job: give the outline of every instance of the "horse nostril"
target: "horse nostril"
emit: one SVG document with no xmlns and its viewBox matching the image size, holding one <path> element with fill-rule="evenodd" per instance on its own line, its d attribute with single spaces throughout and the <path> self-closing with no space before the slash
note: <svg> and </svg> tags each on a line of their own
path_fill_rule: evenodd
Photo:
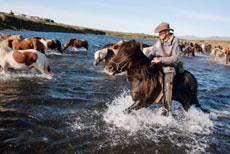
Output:
<svg viewBox="0 0 230 154">
<path fill-rule="evenodd" d="M 113 70 L 113 67 L 111 66 L 108 67 L 109 70 Z"/>
</svg>

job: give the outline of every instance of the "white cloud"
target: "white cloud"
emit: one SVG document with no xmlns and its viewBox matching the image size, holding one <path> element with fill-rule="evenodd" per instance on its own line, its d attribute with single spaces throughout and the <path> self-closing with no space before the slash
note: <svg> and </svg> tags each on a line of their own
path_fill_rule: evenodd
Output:
<svg viewBox="0 0 230 154">
<path fill-rule="evenodd" d="M 180 11 L 180 14 L 184 15 L 183 16 L 195 19 L 203 20 L 208 21 L 219 22 L 230 23 L 230 19 L 229 17 L 219 16 L 211 14 L 199 13 L 200 12 L 185 11 Z"/>
</svg>

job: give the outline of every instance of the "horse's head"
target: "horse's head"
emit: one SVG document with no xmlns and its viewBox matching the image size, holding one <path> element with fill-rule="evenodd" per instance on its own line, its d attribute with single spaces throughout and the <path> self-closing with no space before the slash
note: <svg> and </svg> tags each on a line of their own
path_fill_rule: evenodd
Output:
<svg viewBox="0 0 230 154">
<path fill-rule="evenodd" d="M 132 64 L 139 62 L 144 55 L 141 50 L 139 44 L 134 40 L 130 40 L 132 41 L 125 42 L 122 44 L 116 56 L 115 54 L 112 59 L 111 59 L 106 67 L 107 72 L 111 75 L 113 75 L 117 73 L 120 73 L 125 71 L 132 66 Z"/>
</svg>

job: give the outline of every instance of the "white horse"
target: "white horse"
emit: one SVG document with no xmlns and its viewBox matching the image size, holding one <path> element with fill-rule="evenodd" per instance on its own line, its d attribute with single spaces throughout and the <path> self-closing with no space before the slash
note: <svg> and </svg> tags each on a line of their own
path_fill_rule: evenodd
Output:
<svg viewBox="0 0 230 154">
<path fill-rule="evenodd" d="M 0 69 L 2 70 L 3 74 L 7 74 L 8 72 L 8 68 L 11 68 L 15 70 L 26 70 L 32 68 L 34 68 L 44 74 L 47 74 L 52 76 L 55 75 L 51 72 L 50 67 L 48 63 L 48 61 L 45 55 L 38 51 L 33 49 L 23 50 L 14 50 L 5 46 L 0 45 Z"/>
</svg>

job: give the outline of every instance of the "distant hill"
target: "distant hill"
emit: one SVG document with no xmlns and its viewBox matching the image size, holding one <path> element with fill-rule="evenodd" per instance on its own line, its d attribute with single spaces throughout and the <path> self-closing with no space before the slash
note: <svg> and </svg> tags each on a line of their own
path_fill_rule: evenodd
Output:
<svg viewBox="0 0 230 154">
<path fill-rule="evenodd" d="M 151 39 L 155 39 L 158 37 L 156 36 L 139 33 L 128 33 L 109 31 L 105 30 L 101 30 L 89 28 L 84 27 L 67 25 L 59 23 L 51 22 L 50 22 L 46 20 L 33 20 L 17 16 L 15 16 L 11 14 L 0 12 L 0 30 L 6 30 L 25 31 L 32 31 L 51 32 L 62 32 L 75 33 L 92 34 L 105 35 L 116 36 L 125 37 L 138 38 Z"/>
<path fill-rule="evenodd" d="M 230 41 L 230 37 L 222 37 L 218 36 L 204 37 L 199 37 L 191 35 L 188 35 L 184 36 L 176 36 L 181 39 L 194 40 L 215 40 L 226 41 Z"/>
</svg>

